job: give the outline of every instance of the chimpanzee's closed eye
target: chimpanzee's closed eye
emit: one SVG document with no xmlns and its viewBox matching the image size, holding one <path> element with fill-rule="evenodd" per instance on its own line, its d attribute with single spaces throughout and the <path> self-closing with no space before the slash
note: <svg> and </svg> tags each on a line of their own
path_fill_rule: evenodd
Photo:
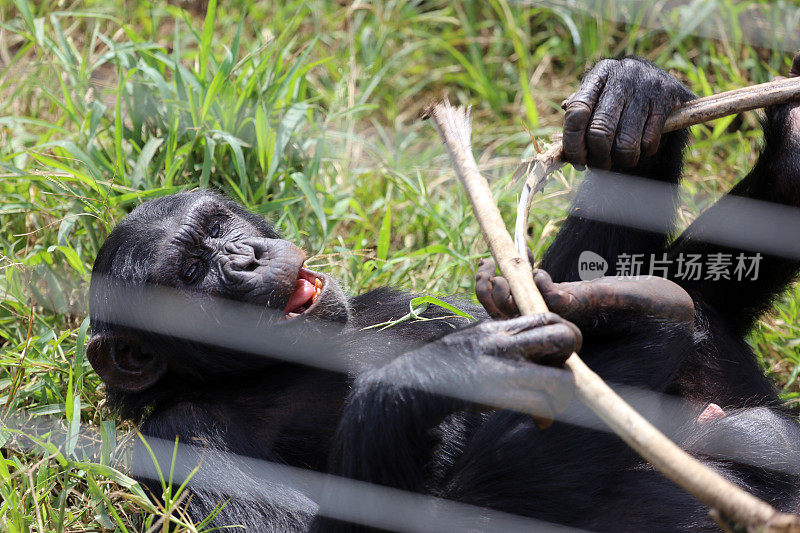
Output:
<svg viewBox="0 0 800 533">
<path fill-rule="evenodd" d="M 212 238 L 219 238 L 222 234 L 222 222 L 218 219 L 213 221 L 208 232 L 208 236 Z"/>
<path fill-rule="evenodd" d="M 199 280 L 202 275 L 204 271 L 202 261 L 196 259 L 193 260 L 185 266 L 181 274 L 183 282 L 188 285 L 193 285 Z"/>
</svg>

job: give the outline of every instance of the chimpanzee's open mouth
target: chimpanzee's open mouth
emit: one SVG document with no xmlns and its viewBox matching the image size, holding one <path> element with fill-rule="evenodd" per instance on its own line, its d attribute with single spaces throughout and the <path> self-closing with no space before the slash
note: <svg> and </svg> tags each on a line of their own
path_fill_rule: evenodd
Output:
<svg viewBox="0 0 800 533">
<path fill-rule="evenodd" d="M 306 313 L 312 309 L 318 298 L 325 288 L 325 281 L 323 276 L 307 269 L 301 266 L 299 271 L 294 290 L 283 312 L 282 320 L 291 319 Z"/>
</svg>

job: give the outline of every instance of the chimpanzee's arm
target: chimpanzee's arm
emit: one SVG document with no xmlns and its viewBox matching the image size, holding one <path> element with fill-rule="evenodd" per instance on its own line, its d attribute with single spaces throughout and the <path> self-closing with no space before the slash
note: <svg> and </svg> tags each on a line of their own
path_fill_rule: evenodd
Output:
<svg viewBox="0 0 800 533">
<path fill-rule="evenodd" d="M 637 194 L 630 179 L 646 184 L 653 181 L 673 185 L 679 181 L 682 167 L 682 153 L 688 134 L 684 131 L 661 135 L 666 118 L 678 104 L 694 98 L 693 94 L 672 76 L 643 59 L 627 58 L 622 60 L 603 60 L 588 73 L 578 91 L 565 101 L 564 154 L 568 162 L 611 171 L 598 170 L 587 174 L 571 207 L 567 218 L 542 261 L 542 267 L 550 273 L 555 281 L 578 281 L 578 259 L 582 251 L 592 251 L 603 257 L 609 264 L 608 275 L 615 275 L 618 254 L 649 254 L 662 251 L 673 225 L 678 191 L 674 186 L 645 187 L 649 194 Z M 632 207 L 648 216 L 648 228 L 642 229 L 625 220 L 614 221 L 627 209 Z"/>
<path fill-rule="evenodd" d="M 738 333 L 745 334 L 758 317 L 797 274 L 800 263 L 800 155 L 800 103 L 769 107 L 764 121 L 765 147 L 752 171 L 725 196 L 700 216 L 673 244 L 669 250 L 672 268 L 672 278 L 731 322 Z M 678 273 L 677 263 L 680 258 L 686 259 L 696 253 L 705 269 L 716 258 L 727 263 L 726 275 L 717 279 L 706 270 L 696 278 L 685 269 Z M 800 51 L 794 58 L 792 76 L 800 76 Z"/>
<path fill-rule="evenodd" d="M 542 422 L 567 407 L 572 394 L 571 375 L 564 370 L 533 364 L 529 362 L 560 364 L 580 345 L 580 334 L 575 326 L 551 313 L 500 321 L 488 321 L 460 330 L 405 355 L 384 367 L 368 372 L 357 379 L 345 408 L 331 454 L 329 473 L 411 491 L 424 492 L 426 480 L 425 465 L 431 460 L 435 442 L 430 432 L 449 415 L 463 410 L 491 406 L 540 413 L 535 419 Z M 332 524 L 321 518 L 312 530 L 335 531 Z"/>
</svg>

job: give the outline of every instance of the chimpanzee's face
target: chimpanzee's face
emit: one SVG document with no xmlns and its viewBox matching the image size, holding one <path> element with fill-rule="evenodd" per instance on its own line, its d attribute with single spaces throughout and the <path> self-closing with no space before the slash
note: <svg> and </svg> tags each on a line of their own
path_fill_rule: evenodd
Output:
<svg viewBox="0 0 800 533">
<path fill-rule="evenodd" d="M 245 373 L 272 363 L 270 357 L 283 344 L 296 342 L 309 333 L 329 335 L 338 333 L 349 318 L 348 300 L 331 277 L 305 268 L 305 255 L 298 247 L 282 238 L 268 222 L 233 201 L 207 191 L 175 194 L 143 203 L 111 232 L 95 260 L 90 291 L 92 337 L 86 351 L 95 370 L 111 388 L 134 393 L 154 386 L 170 369 L 178 374 L 205 378 L 222 373 Z M 230 337 L 250 337 L 254 347 L 230 342 Z M 208 336 L 209 328 L 223 328 L 218 334 Z M 149 288 L 168 288 L 167 293 Z M 157 304 L 152 299 L 167 296 Z M 272 346 L 261 346 L 268 339 Z"/>
<path fill-rule="evenodd" d="M 172 287 L 184 292 L 213 296 L 244 302 L 275 310 L 278 321 L 293 321 L 300 318 L 314 318 L 343 323 L 347 318 L 346 299 L 330 276 L 305 268 L 305 254 L 291 242 L 280 238 L 276 231 L 261 219 L 246 211 L 237 204 L 214 195 L 199 195 L 174 216 L 171 231 L 165 232 L 148 280 L 156 285 Z M 148 204 L 144 204 L 136 210 L 147 209 Z"/>
</svg>

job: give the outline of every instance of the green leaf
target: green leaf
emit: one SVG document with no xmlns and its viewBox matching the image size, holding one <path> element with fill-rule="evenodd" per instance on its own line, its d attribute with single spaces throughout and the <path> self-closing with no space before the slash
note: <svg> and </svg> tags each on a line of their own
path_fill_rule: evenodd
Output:
<svg viewBox="0 0 800 533">
<path fill-rule="evenodd" d="M 257 153 L 260 167 L 265 173 L 267 170 L 267 154 L 268 148 L 267 143 L 268 117 L 263 105 L 258 105 L 255 112 L 255 129 L 257 145 Z"/>
<path fill-rule="evenodd" d="M 303 119 L 310 106 L 309 104 L 302 102 L 292 104 L 285 114 L 277 130 L 274 147 L 266 179 L 267 184 L 269 184 L 278 167 L 282 155 L 294 130 Z"/>
<path fill-rule="evenodd" d="M 57 246 L 48 247 L 48 252 L 52 252 L 54 250 L 60 251 L 64 256 L 67 261 L 79 274 L 86 274 L 85 266 L 75 250 L 68 246 L 55 245 Z"/>
<path fill-rule="evenodd" d="M 75 462 L 75 467 L 85 471 L 105 477 L 112 480 L 122 486 L 130 490 L 138 484 L 135 480 L 111 467 L 105 465 L 94 463 Z"/>
<path fill-rule="evenodd" d="M 411 308 L 425 304 L 430 304 L 438 306 L 448 310 L 458 316 L 471 320 L 476 320 L 473 316 L 463 311 L 444 301 L 432 296 L 421 296 L 411 300 L 410 303 Z"/>
<path fill-rule="evenodd" d="M 69 423 L 66 441 L 66 454 L 69 456 L 73 455 L 76 446 L 78 442 L 78 438 L 80 431 L 81 424 L 80 420 L 81 408 L 81 400 L 79 395 L 75 394 L 73 399 L 71 408 L 72 412 L 67 417 Z"/>
<path fill-rule="evenodd" d="M 73 381 L 74 375 L 73 370 L 74 369 L 70 368 L 68 376 L 67 393 L 66 392 L 65 413 L 66 417 L 69 421 L 72 417 L 73 407 Z"/>
<path fill-rule="evenodd" d="M 87 333 L 90 323 L 90 317 L 88 314 L 82 322 L 77 332 L 76 345 L 73 358 L 74 360 L 73 365 L 76 375 L 76 383 L 80 384 L 83 374 L 83 364 L 85 357 L 85 342 Z"/>
<path fill-rule="evenodd" d="M 35 32 L 33 16 L 30 6 L 30 3 L 26 0 L 13 0 L 27 26 L 32 36 Z"/>
<path fill-rule="evenodd" d="M 78 160 L 70 163 L 74 166 L 70 166 L 60 163 L 58 159 L 50 158 L 43 154 L 35 154 L 39 160 L 72 173 L 86 175 L 85 173 L 81 173 L 79 169 L 87 169 L 89 173 L 88 177 L 94 180 L 103 179 L 103 173 L 96 163 L 95 159 L 90 156 L 84 149 L 78 146 L 75 142 L 68 140 L 50 142 L 39 145 L 38 149 L 42 149 L 52 147 L 58 147 L 68 152 L 71 157 Z"/>
<path fill-rule="evenodd" d="M 69 215 L 64 217 L 60 224 L 57 238 L 57 242 L 59 245 L 66 246 L 68 245 L 67 239 L 73 227 L 79 218 L 73 214 Z"/>
<path fill-rule="evenodd" d="M 132 68 L 120 82 L 117 92 L 115 111 L 114 134 L 114 139 L 116 162 L 116 171 L 120 180 L 124 183 L 125 179 L 126 166 L 125 153 L 123 149 L 123 140 L 124 132 L 123 121 L 122 100 L 127 82 L 136 70 Z M 120 79 L 122 77 L 120 70 Z"/>
<path fill-rule="evenodd" d="M 200 115 L 200 124 L 204 123 L 207 114 L 217 96 L 220 89 L 227 78 L 227 77 L 223 70 L 218 70 L 214 77 L 206 92 L 203 102 Z"/>
<path fill-rule="evenodd" d="M 245 164 L 242 146 L 246 146 L 246 143 L 227 132 L 219 130 L 212 130 L 211 132 L 216 139 L 216 140 L 221 141 L 230 146 L 234 156 L 234 166 L 237 174 L 240 180 L 239 188 L 243 191 L 246 190 L 247 180 L 247 174 L 245 168 Z"/>
<path fill-rule="evenodd" d="M 379 235 L 377 247 L 377 260 L 385 261 L 387 257 L 390 242 L 391 228 L 391 202 L 386 208 L 386 209 L 379 232 Z"/>
<path fill-rule="evenodd" d="M 311 184 L 304 174 L 299 172 L 295 172 L 291 176 L 292 179 L 298 186 L 304 194 L 318 219 L 318 220 L 323 231 L 323 236 L 327 235 L 327 219 L 325 213 Z"/>
<path fill-rule="evenodd" d="M 110 464 L 112 451 L 117 447 L 117 436 L 116 423 L 112 420 L 103 420 L 100 425 L 101 441 L 101 464 L 106 466 Z"/>
<path fill-rule="evenodd" d="M 729 126 L 736 120 L 737 116 L 732 114 L 731 116 L 723 117 L 717 120 L 714 125 L 713 130 L 711 134 L 711 139 L 719 139 L 726 131 Z"/>
<path fill-rule="evenodd" d="M 210 59 L 210 51 L 213 38 L 216 19 L 216 14 L 217 0 L 209 0 L 206 15 L 204 22 L 199 57 L 199 76 L 201 80 L 206 80 L 207 66 Z"/>
<path fill-rule="evenodd" d="M 231 48 L 231 57 L 233 61 L 238 57 L 240 49 L 240 45 L 243 28 L 245 17 L 241 17 L 238 24 L 236 33 L 235 33 Z"/>
<path fill-rule="evenodd" d="M 158 149 L 164 141 L 164 139 L 159 137 L 151 137 L 146 143 L 142 150 L 133 170 L 133 173 L 130 180 L 130 185 L 132 188 L 136 188 L 145 183 L 145 177 L 149 165 Z"/>
<path fill-rule="evenodd" d="M 159 71 L 146 64 L 143 60 L 137 64 L 137 68 L 148 78 L 154 83 L 159 90 L 160 96 L 164 101 L 175 100 L 177 91 L 172 91 L 167 82 L 167 81 Z"/>
<path fill-rule="evenodd" d="M 209 186 L 211 168 L 214 162 L 214 156 L 216 144 L 213 139 L 204 136 L 204 156 L 200 179 L 199 182 L 200 186 L 205 188 Z"/>
</svg>

